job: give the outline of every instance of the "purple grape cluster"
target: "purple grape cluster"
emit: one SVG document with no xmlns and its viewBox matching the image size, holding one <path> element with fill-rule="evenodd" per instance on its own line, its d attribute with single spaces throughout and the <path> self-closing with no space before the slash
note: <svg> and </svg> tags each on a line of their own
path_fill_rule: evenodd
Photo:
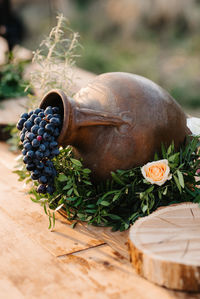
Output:
<svg viewBox="0 0 200 299">
<path fill-rule="evenodd" d="M 54 191 L 54 179 L 57 174 L 55 168 L 51 159 L 59 154 L 58 144 L 57 139 L 60 133 L 62 123 L 61 118 L 60 112 L 58 107 L 53 107 L 49 106 L 45 109 L 38 108 L 28 113 L 23 113 L 20 118 L 17 124 L 17 129 L 21 131 L 20 135 L 20 139 L 23 145 L 22 153 L 24 157 L 23 156 L 23 161 L 26 165 L 26 169 L 31 172 L 31 177 L 33 180 L 37 180 L 40 184 L 37 189 L 37 192 L 45 194 L 46 193 L 52 194 Z"/>
</svg>

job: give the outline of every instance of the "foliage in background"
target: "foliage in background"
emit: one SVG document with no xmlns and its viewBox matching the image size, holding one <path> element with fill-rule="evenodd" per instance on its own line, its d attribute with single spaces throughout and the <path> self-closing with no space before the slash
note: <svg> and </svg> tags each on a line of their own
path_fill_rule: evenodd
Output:
<svg viewBox="0 0 200 299">
<path fill-rule="evenodd" d="M 142 0 L 115 0 L 87 1 L 84 5 L 80 5 L 80 1 L 76 0 L 77 4 L 75 12 L 71 17 L 72 26 L 81 33 L 81 42 L 84 48 L 83 54 L 77 62 L 78 66 L 96 73 L 100 73 L 112 71 L 122 71 L 134 73 L 144 76 L 154 81 L 169 91 L 172 95 L 182 106 L 193 109 L 198 108 L 200 114 L 200 87 L 199 83 L 200 71 L 200 62 L 199 58 L 200 42 L 199 34 L 200 28 L 200 6 L 198 1 L 176 0 L 163 1 L 157 0 L 150 1 Z M 100 22 L 103 14 L 105 22 Z M 153 5 L 153 11 L 148 5 Z"/>
<path fill-rule="evenodd" d="M 5 134 L 8 134 L 8 139 L 6 141 L 9 146 L 9 150 L 15 152 L 17 152 L 22 149 L 22 145 L 21 145 L 19 136 L 19 132 L 16 127 L 16 125 L 7 125 L 3 130 Z"/>
<path fill-rule="evenodd" d="M 100 226 L 110 226 L 114 230 L 118 230 L 122 231 L 128 229 L 130 225 L 139 217 L 146 216 L 160 206 L 165 206 L 175 203 L 188 202 L 188 201 L 200 203 L 200 190 L 198 187 L 200 181 L 196 182 L 195 178 L 200 177 L 197 171 L 200 167 L 200 151 L 198 148 L 200 145 L 198 137 L 192 137 L 186 146 L 182 147 L 179 152 L 175 152 L 173 143 L 166 151 L 163 145 L 160 157 L 156 154 L 154 160 L 164 159 L 168 159 L 172 179 L 167 181 L 163 186 L 153 185 L 146 181 L 142 175 L 140 167 L 135 168 L 128 170 L 119 170 L 111 173 L 112 179 L 94 186 L 90 178 L 90 170 L 84 167 L 81 161 L 74 158 L 72 148 L 68 147 L 62 150 L 59 156 L 53 160 L 57 171 L 58 175 L 55 179 L 56 190 L 53 195 L 40 195 L 36 193 L 35 188 L 31 188 L 32 200 L 43 205 L 45 211 L 49 218 L 51 227 L 55 220 L 54 212 L 62 208 L 65 212 L 69 220 L 78 220 L 85 221 L 89 224 Z M 30 181 L 30 177 L 28 172 L 24 170 L 16 170 L 21 180 L 25 179 Z"/>
<path fill-rule="evenodd" d="M 15 98 L 27 95 L 30 90 L 25 90 L 25 88 L 28 82 L 23 79 L 23 74 L 25 62 L 17 62 L 13 63 L 12 59 L 8 61 L 8 63 L 0 67 L 0 100 L 10 98 Z"/>
</svg>

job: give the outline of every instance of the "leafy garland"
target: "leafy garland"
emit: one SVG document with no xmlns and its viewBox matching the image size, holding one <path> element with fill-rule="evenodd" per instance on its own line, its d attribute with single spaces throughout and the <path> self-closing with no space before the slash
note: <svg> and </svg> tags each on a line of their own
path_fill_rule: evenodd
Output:
<svg viewBox="0 0 200 299">
<path fill-rule="evenodd" d="M 32 200 L 43 205 L 45 212 L 49 217 L 49 229 L 55 222 L 55 211 L 63 211 L 69 220 L 77 220 L 85 221 L 89 224 L 100 226 L 109 226 L 114 231 L 118 230 L 122 231 L 128 229 L 131 224 L 139 217 L 146 216 L 159 207 L 182 202 L 193 202 L 200 203 L 200 193 L 198 177 L 200 178 L 200 174 L 198 170 L 200 167 L 200 151 L 198 147 L 200 146 L 198 136 L 191 136 L 186 146 L 182 147 L 179 152 L 175 152 L 174 143 L 166 150 L 162 144 L 162 153 L 160 157 L 155 153 L 154 162 L 160 159 L 167 159 L 170 169 L 171 179 L 167 180 L 163 185 L 159 186 L 148 182 L 143 176 L 140 167 L 134 168 L 127 170 L 119 170 L 111 173 L 112 179 L 98 185 L 94 185 L 90 178 L 90 169 L 84 168 L 81 161 L 74 158 L 71 146 L 61 150 L 60 155 L 53 161 L 57 171 L 58 175 L 55 180 L 56 190 L 54 194 L 45 196 L 37 194 L 34 187 L 30 191 Z M 22 170 L 16 170 L 21 180 L 25 179 L 30 183 L 30 178 L 29 173 Z M 72 224 L 76 225 L 76 221 Z"/>
</svg>

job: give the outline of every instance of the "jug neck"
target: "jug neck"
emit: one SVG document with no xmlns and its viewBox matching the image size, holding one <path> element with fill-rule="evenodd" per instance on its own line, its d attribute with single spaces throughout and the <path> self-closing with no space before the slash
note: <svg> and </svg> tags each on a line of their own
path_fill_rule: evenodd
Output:
<svg viewBox="0 0 200 299">
<path fill-rule="evenodd" d="M 113 113 L 112 113 L 81 107 L 76 103 L 76 101 L 71 98 L 66 96 L 64 92 L 60 90 L 53 90 L 46 94 L 42 100 L 39 107 L 44 109 L 48 106 L 56 106 L 60 109 L 62 116 L 63 122 L 61 131 L 58 140 L 59 144 L 63 146 L 71 145 L 75 144 L 78 137 L 78 133 L 79 129 L 84 127 L 105 126 L 111 126 L 118 127 L 127 122 L 121 118 L 121 117 Z"/>
</svg>

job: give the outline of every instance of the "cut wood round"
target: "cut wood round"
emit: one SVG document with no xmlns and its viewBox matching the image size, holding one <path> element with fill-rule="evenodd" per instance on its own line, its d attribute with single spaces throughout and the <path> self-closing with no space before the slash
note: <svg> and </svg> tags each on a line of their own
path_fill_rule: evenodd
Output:
<svg viewBox="0 0 200 299">
<path fill-rule="evenodd" d="M 179 204 L 160 209 L 148 216 L 140 219 L 131 227 L 129 235 L 129 244 L 131 260 L 138 274 L 155 283 L 172 289 L 190 291 L 200 291 L 200 209 L 198 204 L 188 203 L 183 204 Z"/>
</svg>

